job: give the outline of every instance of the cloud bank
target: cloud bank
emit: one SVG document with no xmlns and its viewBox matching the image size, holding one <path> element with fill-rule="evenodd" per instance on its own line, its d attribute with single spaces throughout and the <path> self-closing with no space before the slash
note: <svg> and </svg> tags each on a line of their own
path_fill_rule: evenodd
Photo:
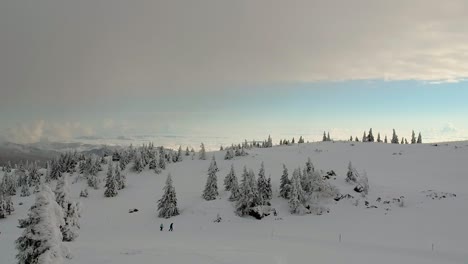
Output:
<svg viewBox="0 0 468 264">
<path fill-rule="evenodd" d="M 320 80 L 386 79 L 393 80 L 453 81 L 468 78 L 468 1 L 458 0 L 442 2 L 436 0 L 394 1 L 359 0 L 355 1 L 299 1 L 264 0 L 252 1 L 203 0 L 199 1 L 138 0 L 134 1 L 92 0 L 73 1 L 69 0 L 28 0 L 22 1 L 1 1 L 0 6 L 0 33 L 2 40 L 0 47 L 0 85 L 2 92 L 0 103 L 8 103 L 11 99 L 26 100 L 23 95 L 48 101 L 58 99 L 73 103 L 116 94 L 131 95 L 142 93 L 156 95 L 206 88 L 221 89 L 235 85 L 264 84 L 283 82 L 310 82 Z"/>
</svg>

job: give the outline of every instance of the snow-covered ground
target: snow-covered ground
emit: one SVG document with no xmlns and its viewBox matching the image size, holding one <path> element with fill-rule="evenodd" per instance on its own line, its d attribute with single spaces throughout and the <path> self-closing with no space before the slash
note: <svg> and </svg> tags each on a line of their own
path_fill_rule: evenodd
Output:
<svg viewBox="0 0 468 264">
<path fill-rule="evenodd" d="M 234 213 L 233 204 L 227 201 L 228 193 L 221 191 L 219 199 L 212 201 L 205 201 L 200 197 L 206 181 L 210 158 L 204 161 L 187 158 L 181 163 L 169 164 L 167 169 L 157 176 L 153 171 L 146 170 L 139 174 L 127 171 L 128 187 L 113 198 L 104 198 L 103 189 L 95 190 L 89 189 L 89 198 L 79 198 L 79 192 L 86 183 L 79 182 L 72 185 L 72 196 L 83 203 L 80 235 L 76 241 L 67 244 L 75 257 L 66 263 L 123 263 L 305 263 L 384 263 L 468 263 L 468 141 L 434 145 L 428 144 L 406 145 L 380 144 L 376 143 L 322 142 L 315 143 L 250 150 L 248 156 L 225 161 L 223 151 L 208 153 L 208 158 L 214 153 L 219 168 L 218 177 L 218 188 L 223 190 L 222 181 L 233 163 L 239 179 L 244 165 L 258 173 L 261 162 L 265 162 L 266 176 L 271 175 L 274 193 L 273 206 L 278 212 L 278 216 L 269 216 L 261 220 L 237 217 Z M 309 156 L 316 168 L 325 171 L 334 170 L 337 174 L 336 180 L 330 180 L 344 194 L 350 194 L 356 198 L 337 201 L 332 200 L 323 204 L 331 210 L 327 215 L 290 215 L 287 201 L 277 197 L 282 164 L 286 164 L 290 176 L 294 168 L 304 165 Z M 14 199 L 16 210 L 12 216 L 0 220 L 0 263 L 15 263 L 14 241 L 23 231 L 17 227 L 18 218 L 25 218 L 34 196 L 20 198 L 18 194 Z M 156 208 L 168 171 L 172 173 L 181 215 L 170 219 L 157 218 Z M 352 190 L 354 186 L 346 184 L 345 177 L 349 160 L 360 171 L 366 170 L 369 179 L 370 193 L 365 199 Z M 392 199 L 405 196 L 405 206 L 401 207 Z M 213 222 L 218 213 L 224 220 L 219 223 Z M 174 223 L 174 232 L 166 231 L 170 223 Z M 456 194 L 456 197 L 443 196 L 443 192 Z M 159 226 L 162 222 L 166 229 L 160 233 Z M 134 213 L 127 212 L 133 208 L 140 210 Z M 104 167 L 101 177 L 107 172 Z M 378 208 L 366 208 L 374 205 Z"/>
</svg>

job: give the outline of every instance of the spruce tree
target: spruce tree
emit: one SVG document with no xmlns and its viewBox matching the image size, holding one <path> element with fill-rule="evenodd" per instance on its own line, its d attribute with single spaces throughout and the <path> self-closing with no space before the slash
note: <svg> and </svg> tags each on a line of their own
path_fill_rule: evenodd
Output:
<svg viewBox="0 0 468 264">
<path fill-rule="evenodd" d="M 14 205 L 12 200 L 11 196 L 6 196 L 5 201 L 6 201 L 6 205 L 5 209 L 8 215 L 12 215 L 10 214 L 15 211 Z"/>
<path fill-rule="evenodd" d="M 179 162 L 183 161 L 182 148 L 180 145 L 179 147 L 176 158 L 177 162 Z"/>
<path fill-rule="evenodd" d="M 152 159 L 151 160 L 149 164 L 149 168 L 150 170 L 154 170 L 156 169 L 158 165 L 156 159 L 154 158 Z"/>
<path fill-rule="evenodd" d="M 382 141 L 380 135 L 380 133 L 378 133 L 377 140 L 378 143 L 381 143 Z"/>
<path fill-rule="evenodd" d="M 257 182 L 257 189 L 259 193 L 259 195 L 264 205 L 269 205 L 269 201 L 271 198 L 271 190 L 268 189 L 268 182 L 265 176 L 265 173 L 264 164 L 262 161 L 261 166 L 261 167 L 259 171 Z"/>
<path fill-rule="evenodd" d="M 228 148 L 226 151 L 226 153 L 224 159 L 226 160 L 230 160 L 234 158 L 234 154 L 231 148 Z"/>
<path fill-rule="evenodd" d="M 28 185 L 29 184 L 24 184 L 21 189 L 21 193 L 20 195 L 21 197 L 25 197 L 30 196 L 30 191 Z"/>
<path fill-rule="evenodd" d="M 161 147 L 159 155 L 159 159 L 158 166 L 161 170 L 165 170 L 166 168 L 166 163 L 164 151 L 162 147 Z"/>
<path fill-rule="evenodd" d="M 357 182 L 357 176 L 358 176 L 356 171 L 352 166 L 351 160 L 348 165 L 348 170 L 346 180 L 346 182 L 355 183 Z"/>
<path fill-rule="evenodd" d="M 64 262 L 64 255 L 67 249 L 62 242 L 63 238 L 59 228 L 65 224 L 62 209 L 55 201 L 54 195 L 48 186 L 44 185 L 41 191 L 36 196 L 35 202 L 30 209 L 28 214 L 28 218 L 24 221 L 27 225 L 19 238 L 15 242 L 18 253 L 16 256 L 19 264 L 31 264 L 35 263 L 39 264 L 54 263 L 58 264 Z"/>
<path fill-rule="evenodd" d="M 300 181 L 298 169 L 296 169 L 293 174 L 291 181 L 291 188 L 289 202 L 290 212 L 294 214 L 297 214 L 301 212 L 301 208 L 303 207 L 304 195 L 302 187 Z"/>
<path fill-rule="evenodd" d="M 206 154 L 205 147 L 203 143 L 202 142 L 200 146 L 199 159 L 202 160 L 206 160 Z"/>
<path fill-rule="evenodd" d="M 248 215 L 251 209 L 256 205 L 255 200 L 256 202 L 256 191 L 253 189 L 257 187 L 253 184 L 253 180 L 250 178 L 255 175 L 253 175 L 246 170 L 248 169 L 244 166 L 240 188 L 240 196 L 236 204 L 236 212 L 239 216 L 243 216 Z"/>
<path fill-rule="evenodd" d="M 322 140 L 323 142 L 327 141 L 327 136 L 325 131 L 323 132 L 323 136 Z"/>
<path fill-rule="evenodd" d="M 391 143 L 394 144 L 399 144 L 398 136 L 396 134 L 395 129 L 393 129 L 393 133 Z"/>
<path fill-rule="evenodd" d="M 58 180 L 55 191 L 55 199 L 58 205 L 62 208 L 63 212 L 64 221 L 65 225 L 61 225 L 60 230 L 62 233 L 63 241 L 71 241 L 75 240 L 78 236 L 78 231 L 80 227 L 79 223 L 79 219 L 81 216 L 81 211 L 80 204 L 71 200 L 70 193 L 71 191 L 68 182 L 68 175 L 64 173 Z"/>
<path fill-rule="evenodd" d="M 230 201 L 236 201 L 239 199 L 240 195 L 240 191 L 238 183 L 238 180 L 235 174 L 236 173 L 234 173 L 230 180 L 230 190 L 231 194 L 229 198 Z"/>
<path fill-rule="evenodd" d="M 271 136 L 269 134 L 267 142 L 267 146 L 265 147 L 272 147 L 273 145 Z"/>
<path fill-rule="evenodd" d="M 353 141 L 353 137 L 351 135 L 349 141 Z"/>
<path fill-rule="evenodd" d="M 113 197 L 117 196 L 117 186 L 114 175 L 113 174 L 113 169 L 112 164 L 109 164 L 108 169 L 106 180 L 105 187 L 106 188 L 104 194 L 105 197 Z"/>
<path fill-rule="evenodd" d="M 158 216 L 161 218 L 169 218 L 173 216 L 179 215 L 179 212 L 177 206 L 177 201 L 175 189 L 172 184 L 172 178 L 170 173 L 169 173 L 167 178 L 165 187 L 163 188 L 164 192 L 162 197 L 158 202 Z"/>
<path fill-rule="evenodd" d="M 417 139 L 417 144 L 421 144 L 422 142 L 422 137 L 420 132 Z"/>
<path fill-rule="evenodd" d="M 144 167 L 144 166 L 142 158 L 141 152 L 137 152 L 135 156 L 133 170 L 138 173 L 141 173 L 143 171 Z"/>
<path fill-rule="evenodd" d="M 124 189 L 126 186 L 126 178 L 125 174 L 123 174 L 120 170 L 119 166 L 115 166 L 114 178 L 115 178 L 117 189 L 118 190 Z"/>
<path fill-rule="evenodd" d="M 374 137 L 372 132 L 372 128 L 370 128 L 369 133 L 367 137 L 367 141 L 370 142 L 374 142 Z"/>
<path fill-rule="evenodd" d="M 214 156 L 214 154 L 210 165 L 208 171 L 208 176 L 204 191 L 203 192 L 202 197 L 207 201 L 216 199 L 216 198 L 219 194 L 218 195 L 217 178 L 216 173 L 218 169 Z"/>
<path fill-rule="evenodd" d="M 404 144 L 404 138 L 402 136 L 401 143 L 399 144 Z"/>
<path fill-rule="evenodd" d="M 356 143 L 357 142 L 359 142 L 359 140 L 357 136 L 355 138 Z"/>
<path fill-rule="evenodd" d="M 412 144 L 416 144 L 416 139 L 414 130 L 412 130 L 411 143 Z"/>
<path fill-rule="evenodd" d="M 226 191 L 230 191 L 233 183 L 234 178 L 236 178 L 235 172 L 233 164 L 231 164 L 231 167 L 229 172 L 226 176 L 224 180 L 224 186 Z"/>
<path fill-rule="evenodd" d="M 185 156 L 190 156 L 190 152 L 188 147 L 187 145 L 185 152 Z"/>
<path fill-rule="evenodd" d="M 362 142 L 367 142 L 367 138 L 366 133 L 364 130 L 363 139 L 362 137 Z"/>
<path fill-rule="evenodd" d="M 1 192 L 0 195 L 0 219 L 6 218 L 7 213 L 6 210 L 6 202 L 4 198 L 4 196 Z"/>
<path fill-rule="evenodd" d="M 387 136 L 385 134 L 384 143 L 388 143 Z"/>
<path fill-rule="evenodd" d="M 331 133 L 327 132 L 327 141 L 331 141 L 330 134 Z"/>
<path fill-rule="evenodd" d="M 291 186 L 290 185 L 290 181 L 288 178 L 288 170 L 285 164 L 283 164 L 283 173 L 280 180 L 280 197 L 287 199 L 289 199 L 289 195 Z"/>
</svg>

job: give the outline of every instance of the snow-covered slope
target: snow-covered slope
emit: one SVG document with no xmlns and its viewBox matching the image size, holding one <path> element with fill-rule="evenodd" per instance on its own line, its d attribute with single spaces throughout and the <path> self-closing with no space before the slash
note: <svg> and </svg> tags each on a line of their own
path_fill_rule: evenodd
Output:
<svg viewBox="0 0 468 264">
<path fill-rule="evenodd" d="M 261 162 L 265 162 L 266 176 L 271 175 L 274 193 L 273 206 L 278 212 L 278 216 L 269 216 L 261 220 L 236 217 L 232 203 L 227 201 L 228 193 L 221 191 L 219 199 L 205 202 L 201 197 L 210 161 L 192 160 L 188 157 L 181 163 L 169 164 L 167 169 L 157 176 L 153 171 L 146 170 L 139 174 L 127 171 L 128 187 L 113 198 L 104 198 L 102 190 L 90 190 L 89 198 L 79 198 L 79 192 L 86 183 L 79 182 L 72 185 L 72 196 L 82 201 L 84 207 L 80 235 L 76 242 L 67 243 L 74 255 L 69 263 L 252 263 L 426 263 L 468 263 L 468 143 L 468 142 L 441 144 L 434 146 L 428 144 L 400 145 L 370 143 L 325 142 L 249 150 L 248 156 L 228 161 L 223 160 L 224 152 L 208 153 L 208 158 L 214 153 L 220 170 L 218 174 L 218 188 L 222 190 L 223 179 L 233 163 L 239 178 L 244 164 L 258 172 Z M 337 201 L 332 200 L 323 204 L 331 210 L 328 214 L 298 216 L 289 214 L 287 201 L 277 197 L 283 162 L 288 167 L 290 174 L 298 166 L 303 167 L 309 156 L 317 169 L 326 171 L 333 170 L 337 173 L 336 180 L 331 180 L 340 190 L 341 194 L 350 194 L 356 198 Z M 16 196 L 14 200 L 16 207 L 14 215 L 0 221 L 0 263 L 15 263 L 14 241 L 23 230 L 16 228 L 17 219 L 25 217 L 33 199 Z M 156 202 L 161 196 L 168 171 L 172 173 L 181 215 L 166 220 L 157 217 Z M 365 199 L 353 191 L 353 186 L 344 182 L 349 160 L 360 171 L 366 170 L 369 179 L 370 193 Z M 392 199 L 405 196 L 405 206 L 401 207 Z M 213 222 L 218 213 L 224 220 L 219 223 Z M 166 232 L 170 223 L 174 223 L 174 232 Z M 456 194 L 456 197 L 443 196 L 443 192 Z M 162 222 L 166 229 L 160 233 L 159 226 Z M 140 209 L 135 213 L 128 213 L 131 208 Z M 366 208 L 373 205 L 378 208 Z"/>
</svg>

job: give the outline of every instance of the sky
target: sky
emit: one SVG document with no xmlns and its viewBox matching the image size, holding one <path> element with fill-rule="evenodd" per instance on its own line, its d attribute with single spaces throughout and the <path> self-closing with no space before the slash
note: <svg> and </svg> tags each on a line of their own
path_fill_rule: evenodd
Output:
<svg viewBox="0 0 468 264">
<path fill-rule="evenodd" d="M 251 1 L 203 0 L 197 1 L 125 0 L 26 0 L 22 1 L 6 0 L 0 2 L 0 139 L 20 143 L 31 143 L 45 140 L 120 143 L 157 139 L 163 144 L 197 144 L 202 140 L 214 146 L 246 139 L 264 139 L 270 134 L 276 139 L 302 136 L 311 141 L 319 140 L 325 129 L 336 139 L 347 139 L 350 135 L 361 137 L 364 130 L 371 128 L 388 136 L 394 127 L 401 136 L 410 137 L 412 131 L 421 132 L 426 142 L 468 139 L 468 103 L 468 1 L 462 1 L 381 1 L 367 0 L 345 1 L 295 1 L 261 0 Z"/>
</svg>

